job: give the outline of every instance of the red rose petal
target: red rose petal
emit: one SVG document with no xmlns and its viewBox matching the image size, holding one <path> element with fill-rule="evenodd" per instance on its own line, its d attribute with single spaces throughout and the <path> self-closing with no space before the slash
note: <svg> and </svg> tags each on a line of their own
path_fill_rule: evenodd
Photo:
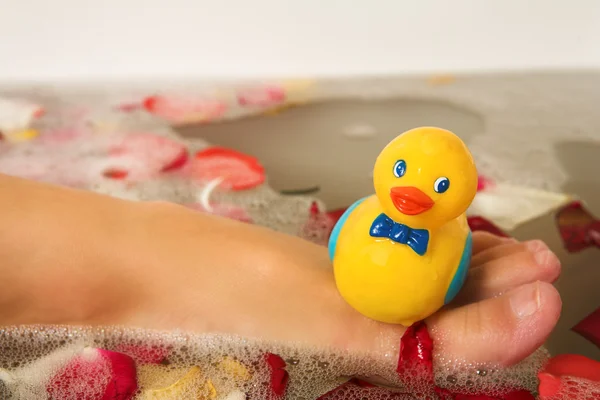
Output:
<svg viewBox="0 0 600 400">
<path fill-rule="evenodd" d="M 586 249 L 590 247 L 590 242 L 586 230 L 578 227 L 573 227 L 565 226 L 559 228 L 559 232 L 564 246 L 567 251 L 571 253 L 575 253 Z"/>
<path fill-rule="evenodd" d="M 51 399 L 90 399 L 113 400 L 129 400 L 134 398 L 138 387 L 135 364 L 132 358 L 124 354 L 100 349 L 85 349 L 86 353 L 76 357 L 52 378 L 47 386 L 47 392 Z M 106 385 L 102 387 L 101 383 L 107 379 Z"/>
<path fill-rule="evenodd" d="M 197 153 L 190 173 L 197 179 L 205 181 L 211 181 L 219 178 L 223 180 L 220 186 L 236 190 L 244 190 L 256 187 L 263 183 L 266 179 L 264 169 L 257 159 L 248 155 L 230 149 L 219 147 L 210 147 Z"/>
<path fill-rule="evenodd" d="M 299 236 L 310 241 L 317 244 L 326 246 L 330 235 L 335 225 L 335 221 L 326 213 L 322 212 L 319 208 L 318 203 L 314 200 L 309 209 L 309 217 L 300 230 Z"/>
<path fill-rule="evenodd" d="M 183 167 L 187 162 L 189 158 L 189 154 L 187 148 L 182 148 L 184 149 L 181 149 L 180 155 L 176 157 L 173 161 L 162 168 L 162 172 L 169 172 Z"/>
<path fill-rule="evenodd" d="M 526 390 L 521 389 L 517 390 L 511 391 L 503 395 L 496 396 L 492 396 L 483 394 L 459 394 L 454 397 L 455 400 L 535 400 L 535 398 L 530 392 Z"/>
<path fill-rule="evenodd" d="M 133 345 L 120 345 L 115 348 L 116 352 L 122 353 L 127 355 L 131 357 L 136 363 L 145 364 L 160 364 L 166 361 L 169 351 L 162 347 L 153 347 Z"/>
<path fill-rule="evenodd" d="M 320 210 L 317 202 L 315 201 L 314 200 L 311 204 L 309 211 L 310 215 L 310 216 L 314 217 L 319 215 L 321 211 Z"/>
<path fill-rule="evenodd" d="M 341 399 L 348 400 L 362 400 L 370 398 L 379 398 L 387 400 L 414 400 L 413 394 L 396 392 L 381 388 L 364 381 L 354 378 L 319 397 L 317 400 L 337 400 Z"/>
<path fill-rule="evenodd" d="M 535 400 L 535 398 L 532 393 L 526 390 L 522 389 L 518 390 L 512 391 L 505 395 L 500 397 L 503 400 Z"/>
<path fill-rule="evenodd" d="M 136 394 L 138 388 L 137 383 L 137 374 L 135 364 L 132 358 L 124 354 L 105 350 L 99 349 L 101 355 L 110 362 L 113 376 L 106 389 L 103 400 L 126 400 L 133 399 Z"/>
<path fill-rule="evenodd" d="M 555 396 L 560 390 L 561 386 L 561 382 L 560 378 L 544 372 L 539 372 L 538 377 L 539 381 L 538 390 L 541 399 Z"/>
<path fill-rule="evenodd" d="M 592 246 L 600 247 L 600 221 L 593 216 L 583 205 L 580 201 L 575 201 L 560 209 L 556 215 L 556 222 L 565 248 L 570 252 L 578 252 L 583 250 Z"/>
<path fill-rule="evenodd" d="M 433 341 L 428 332 L 426 325 L 422 320 L 409 327 L 403 335 L 401 340 L 399 361 L 398 362 L 397 371 L 404 384 L 411 390 L 419 390 L 423 395 L 423 387 L 429 387 L 440 399 L 457 400 L 534 400 L 533 395 L 526 390 L 520 389 L 512 390 L 501 396 L 492 396 L 484 394 L 471 394 L 456 392 L 452 392 L 444 388 L 437 387 L 435 384 L 433 370 Z"/>
<path fill-rule="evenodd" d="M 289 377 L 288 373 L 285 369 L 286 365 L 285 361 L 279 356 L 271 353 L 268 353 L 265 358 L 271 372 L 270 381 L 270 388 L 272 395 L 272 399 L 278 399 L 283 397 L 287 388 Z"/>
<path fill-rule="evenodd" d="M 271 369 L 283 369 L 287 366 L 285 362 L 281 357 L 277 355 L 272 353 L 268 353 L 266 356 L 266 360 L 268 364 Z"/>
<path fill-rule="evenodd" d="M 361 400 L 372 397 L 399 400 L 405 400 L 414 399 L 413 394 L 419 394 L 418 398 L 449 400 L 535 400 L 534 396 L 529 391 L 522 389 L 509 390 L 503 394 L 494 396 L 481 393 L 473 394 L 454 392 L 435 386 L 433 372 L 433 342 L 427 330 L 426 324 L 422 321 L 414 324 L 406 330 L 401 340 L 400 353 L 397 370 L 407 388 L 414 393 L 401 393 L 378 387 L 358 379 L 351 379 L 334 389 L 321 396 L 316 400 Z M 542 400 L 563 400 L 556 398 Z M 427 387 L 431 388 L 431 392 L 427 392 Z"/>
<path fill-rule="evenodd" d="M 347 207 L 343 208 L 337 209 L 336 210 L 328 211 L 327 213 L 334 222 L 335 224 L 338 221 L 347 209 Z"/>
<path fill-rule="evenodd" d="M 349 207 L 344 207 L 346 208 L 342 208 L 326 212 L 327 217 L 330 219 L 332 228 L 328 235 L 330 235 L 333 230 L 333 229 L 341 217 L 347 209 Z"/>
<path fill-rule="evenodd" d="M 142 106 L 148 111 L 153 113 L 156 112 L 157 107 L 157 103 L 160 101 L 161 97 L 157 96 L 152 96 L 145 98 L 142 102 Z"/>
<path fill-rule="evenodd" d="M 480 393 L 473 394 L 469 393 L 460 393 L 452 392 L 444 388 L 436 387 L 435 392 L 441 400 L 536 400 L 532 393 L 524 389 L 520 389 L 512 390 L 504 394 L 498 395 L 491 395 Z"/>
<path fill-rule="evenodd" d="M 426 324 L 422 321 L 419 321 L 410 326 L 405 332 L 401 338 L 399 359 L 397 366 L 397 372 L 399 377 L 408 390 L 426 395 L 431 398 L 435 398 L 436 393 L 440 398 L 444 398 L 441 391 L 435 386 L 433 368 L 433 342 L 427 330 Z"/>
<path fill-rule="evenodd" d="M 564 376 L 568 376 L 582 378 L 587 380 L 600 382 L 600 362 L 593 360 L 581 355 L 571 354 L 565 354 L 561 355 L 558 355 L 550 359 L 546 366 L 544 367 L 543 372 L 557 377 Z"/>
<path fill-rule="evenodd" d="M 33 112 L 34 119 L 35 118 L 40 118 L 46 114 L 46 110 L 44 108 L 40 107 Z"/>
<path fill-rule="evenodd" d="M 473 232 L 478 231 L 484 231 L 498 236 L 505 237 L 510 237 L 498 227 L 488 220 L 482 217 L 478 216 L 467 217 L 469 227 Z"/>
<path fill-rule="evenodd" d="M 523 390 L 516 390 L 507 393 L 503 395 L 495 396 L 488 395 L 484 394 L 457 394 L 446 391 L 443 395 L 439 395 L 441 399 L 456 400 L 535 400 L 535 398 L 529 391 Z"/>
<path fill-rule="evenodd" d="M 600 348 L 600 307 L 581 321 L 574 327 L 571 329 L 575 332 L 584 337 L 593 343 Z"/>
<path fill-rule="evenodd" d="M 490 179 L 483 176 L 478 176 L 477 192 L 484 190 L 493 186 L 494 184 L 494 182 Z"/>
<path fill-rule="evenodd" d="M 356 385 L 362 387 L 376 387 L 376 385 L 374 385 L 368 382 L 357 378 L 354 378 L 349 381 Z"/>
<path fill-rule="evenodd" d="M 427 330 L 426 324 L 422 321 L 414 324 L 408 328 L 401 338 L 400 353 L 397 368 L 398 374 L 403 375 L 415 371 L 419 371 L 427 381 L 433 383 L 433 342 Z"/>
<path fill-rule="evenodd" d="M 128 171 L 121 169 L 113 168 L 111 168 L 104 171 L 103 174 L 104 177 L 111 179 L 119 180 L 124 179 L 129 175 Z"/>
<path fill-rule="evenodd" d="M 600 382 L 595 382 L 577 377 L 571 377 L 567 376 L 559 377 L 553 375 L 542 371 L 538 376 L 540 382 L 538 390 L 539 394 L 539 400 L 596 400 L 600 399 Z"/>
</svg>

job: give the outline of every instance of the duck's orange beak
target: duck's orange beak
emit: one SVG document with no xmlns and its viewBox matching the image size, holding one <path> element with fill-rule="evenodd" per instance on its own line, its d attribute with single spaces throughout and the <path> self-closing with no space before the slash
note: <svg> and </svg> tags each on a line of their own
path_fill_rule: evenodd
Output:
<svg viewBox="0 0 600 400">
<path fill-rule="evenodd" d="M 415 187 L 392 187 L 390 191 L 390 197 L 395 207 L 402 213 L 406 215 L 418 215 L 432 208 L 435 203 L 429 196 L 419 189 Z"/>
</svg>

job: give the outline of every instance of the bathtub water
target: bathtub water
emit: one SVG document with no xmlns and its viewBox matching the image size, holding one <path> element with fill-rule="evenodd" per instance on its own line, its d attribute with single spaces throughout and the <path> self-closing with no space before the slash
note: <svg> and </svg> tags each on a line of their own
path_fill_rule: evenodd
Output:
<svg viewBox="0 0 600 400">
<path fill-rule="evenodd" d="M 98 398 L 106 385 L 114 376 L 92 356 L 95 348 L 130 355 L 136 361 L 140 398 L 151 398 L 147 391 L 163 387 L 185 377 L 192 367 L 199 367 L 203 377 L 190 381 L 184 393 L 212 395 L 205 385 L 209 380 L 219 398 L 239 390 L 255 400 L 278 397 L 269 391 L 272 372 L 264 360 L 266 354 L 275 354 L 283 360 L 289 379 L 284 396 L 291 399 L 315 399 L 334 389 L 352 376 L 374 377 L 399 391 L 406 398 L 432 396 L 432 383 L 409 374 L 416 384 L 406 386 L 406 375 L 401 379 L 397 372 L 397 349 L 384 359 L 299 348 L 271 343 L 264 343 L 218 335 L 191 335 L 111 328 L 23 327 L 0 330 L 0 366 L 4 389 L 20 399 L 42 398 L 49 392 L 53 399 L 79 399 L 86 392 L 90 398 Z M 326 206 L 315 197 L 281 195 L 263 182 L 259 172 L 230 173 L 226 178 L 232 187 L 243 182 L 253 186 L 239 191 L 213 184 L 220 179 L 219 174 L 232 167 L 249 168 L 245 163 L 227 164 L 238 160 L 236 153 L 220 153 L 217 159 L 195 157 L 185 166 L 164 172 L 165 165 L 172 165 L 184 147 L 192 154 L 202 154 L 210 146 L 202 140 L 185 140 L 174 135 L 156 132 L 157 136 L 122 133 L 112 133 L 97 137 L 86 131 L 73 132 L 42 128 L 40 137 L 33 141 L 4 147 L 0 159 L 0 171 L 54 183 L 72 186 L 139 201 L 165 200 L 187 205 L 192 208 L 262 225 L 325 245 L 333 222 L 324 211 Z M 537 373 L 547 358 L 547 352 L 541 350 L 514 368 L 502 370 L 489 366 L 463 365 L 455 360 L 436 359 L 436 378 L 438 386 L 476 392 L 502 392 L 506 388 L 535 390 Z M 391 390 L 351 386 L 343 390 L 344 398 L 389 398 Z M 216 176 L 202 175 L 202 179 L 195 179 L 198 168 L 215 168 Z M 233 358 L 239 365 L 234 370 L 221 367 L 222 361 Z M 66 372 L 73 361 L 82 358 L 88 362 L 78 361 L 77 372 Z M 331 398 L 343 398 L 338 393 Z"/>
<path fill-rule="evenodd" d="M 111 384 L 120 399 L 136 398 L 267 399 L 374 399 L 425 399 L 439 395 L 435 387 L 463 393 L 484 393 L 501 396 L 507 391 L 523 389 L 535 393 L 538 383 L 536 375 L 549 357 L 543 348 L 513 368 L 465 364 L 459 360 L 435 359 L 435 386 L 421 364 L 399 375 L 397 349 L 382 359 L 275 343 L 268 343 L 223 335 L 194 335 L 176 332 L 157 332 L 115 327 L 19 327 L 0 329 L 0 395 L 10 399 L 59 399 L 104 398 Z M 71 106 L 66 111 L 55 105 L 48 105 L 50 113 L 33 123 L 31 138 L 0 141 L 0 172 L 75 187 L 139 201 L 164 200 L 179 203 L 194 209 L 265 226 L 324 245 L 334 222 L 326 207 L 342 207 L 370 191 L 370 176 L 365 173 L 367 156 L 346 165 L 336 162 L 335 143 L 320 142 L 318 151 L 309 159 L 298 158 L 298 147 L 308 147 L 307 139 L 295 136 L 291 142 L 275 134 L 286 127 L 286 120 L 277 120 L 258 139 L 242 136 L 245 129 L 252 130 L 253 119 L 238 121 L 235 129 L 226 124 L 203 126 L 198 134 L 182 128 L 183 138 L 165 124 L 139 111 L 129 112 L 126 117 L 110 109 L 80 113 Z M 354 151 L 374 152 L 392 134 L 387 119 L 384 127 L 371 127 L 363 121 L 383 107 L 386 111 L 402 110 L 420 126 L 424 117 L 403 101 L 371 105 L 366 115 L 355 114 L 357 123 L 342 134 L 356 143 Z M 440 103 L 422 103 L 439 119 L 437 123 L 475 136 L 482 130 L 482 122 L 477 115 Z M 259 160 L 224 149 L 215 152 L 208 141 L 256 154 L 269 172 L 269 180 Z M 282 195 L 280 191 L 315 187 L 322 189 L 314 195 Z M 343 386 L 353 376 L 373 379 L 387 387 L 373 388 L 357 380 Z M 386 133 L 367 145 L 364 140 L 375 130 Z M 319 141 L 309 122 L 306 131 L 311 132 L 310 141 Z M 333 105 L 323 112 L 338 113 L 339 109 Z M 324 168 L 337 173 L 321 174 Z M 335 175 L 343 178 L 337 183 L 332 180 Z M 341 185 L 352 180 L 358 181 L 351 185 Z"/>
</svg>

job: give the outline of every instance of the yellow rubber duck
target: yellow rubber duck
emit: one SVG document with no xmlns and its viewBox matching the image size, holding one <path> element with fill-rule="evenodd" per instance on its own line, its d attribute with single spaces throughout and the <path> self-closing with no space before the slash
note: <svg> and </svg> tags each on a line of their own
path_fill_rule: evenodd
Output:
<svg viewBox="0 0 600 400">
<path fill-rule="evenodd" d="M 329 254 L 332 259 L 336 284 L 343 298 L 360 313 L 377 321 L 408 326 L 431 315 L 454 298 L 464 283 L 471 258 L 472 238 L 465 214 L 477 191 L 477 171 L 471 154 L 460 138 L 450 131 L 434 127 L 421 127 L 404 132 L 387 145 L 377 158 L 374 168 L 374 180 L 375 194 L 358 201 L 346 210 L 333 229 L 329 242 Z"/>
</svg>

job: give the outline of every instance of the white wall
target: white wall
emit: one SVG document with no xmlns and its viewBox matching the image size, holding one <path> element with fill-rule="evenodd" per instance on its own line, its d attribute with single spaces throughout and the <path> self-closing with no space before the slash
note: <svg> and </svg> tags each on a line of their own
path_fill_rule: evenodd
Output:
<svg viewBox="0 0 600 400">
<path fill-rule="evenodd" d="M 600 66 L 600 0 L 240 0 L 0 0 L 0 80 L 58 80 L 152 78 L 199 78 L 298 75 L 370 74 L 403 72 Z"/>
</svg>

